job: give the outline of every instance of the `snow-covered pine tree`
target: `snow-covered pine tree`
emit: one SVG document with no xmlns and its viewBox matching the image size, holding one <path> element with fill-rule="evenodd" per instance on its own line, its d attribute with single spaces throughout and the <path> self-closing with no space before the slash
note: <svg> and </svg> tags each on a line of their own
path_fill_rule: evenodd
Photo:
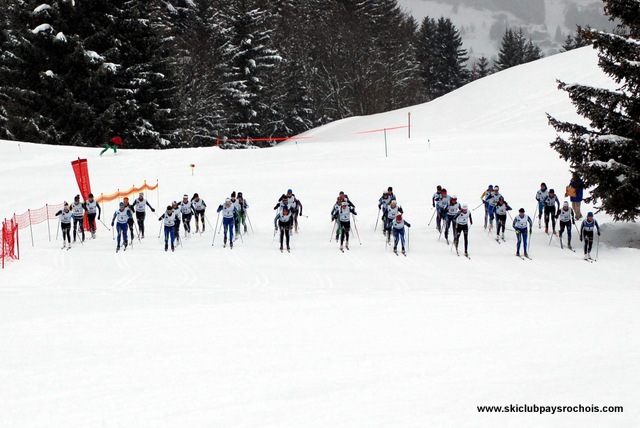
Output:
<svg viewBox="0 0 640 428">
<path fill-rule="evenodd" d="M 580 175 L 591 195 L 586 201 L 598 204 L 602 210 L 612 215 L 615 220 L 635 221 L 640 215 L 640 21 L 640 2 L 636 0 L 604 0 L 606 13 L 611 20 L 618 18 L 620 25 L 615 33 L 608 33 L 587 28 L 580 33 L 599 51 L 599 67 L 619 85 L 618 90 L 611 90 L 573 83 L 559 82 L 559 88 L 567 92 L 578 112 L 588 120 L 589 125 L 584 125 L 560 121 L 548 115 L 549 121 L 559 134 L 551 145 L 571 166 L 572 170 Z"/>
<path fill-rule="evenodd" d="M 173 0 L 167 3 L 167 20 L 165 33 L 170 34 L 173 53 L 173 64 L 180 79 L 176 81 L 177 89 L 176 96 L 179 136 L 180 145 L 187 146 L 213 145 L 221 132 L 223 120 L 223 111 L 221 103 L 219 71 L 218 67 L 221 59 L 218 14 L 219 8 L 210 0 Z"/>
<path fill-rule="evenodd" d="M 222 45 L 221 86 L 226 115 L 225 135 L 231 138 L 264 138 L 267 131 L 265 127 L 272 119 L 270 104 L 265 85 L 270 73 L 274 73 L 276 64 L 283 59 L 274 47 L 271 40 L 273 29 L 272 17 L 269 10 L 257 7 L 255 0 L 228 0 L 220 14 L 220 20 L 224 41 Z"/>
</svg>

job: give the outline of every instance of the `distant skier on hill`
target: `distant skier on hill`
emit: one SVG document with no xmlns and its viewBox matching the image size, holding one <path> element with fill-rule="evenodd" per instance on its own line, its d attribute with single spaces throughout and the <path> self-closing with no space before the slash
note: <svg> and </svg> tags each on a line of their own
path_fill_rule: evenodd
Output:
<svg viewBox="0 0 640 428">
<path fill-rule="evenodd" d="M 601 234 L 600 229 L 598 222 L 594 218 L 593 212 L 588 212 L 587 217 L 581 224 L 580 233 L 580 241 L 584 241 L 584 256 L 585 260 L 591 260 L 591 252 L 593 244 L 594 235 L 594 231 L 596 231 L 598 236 L 602 235 Z"/>
<path fill-rule="evenodd" d="M 146 215 L 146 205 L 150 208 L 153 213 L 155 210 L 144 197 L 144 193 L 140 192 L 138 198 L 134 200 L 132 207 L 134 209 L 139 231 L 140 231 L 141 238 L 144 238 L 145 227 L 144 226 L 144 222 Z"/>
<path fill-rule="evenodd" d="M 396 195 L 393 192 L 393 187 L 391 186 L 389 186 L 387 190 L 387 194 L 389 195 L 389 201 L 392 201 L 397 199 Z"/>
<path fill-rule="evenodd" d="M 536 199 L 538 202 L 538 220 L 539 228 L 541 228 L 541 220 L 544 212 L 545 206 L 544 200 L 549 196 L 549 190 L 544 182 L 542 182 L 539 189 L 536 194 Z"/>
<path fill-rule="evenodd" d="M 454 245 L 456 249 L 456 253 L 458 253 L 458 248 L 459 238 L 462 233 L 464 236 L 464 253 L 465 257 L 468 257 L 468 236 L 469 226 L 473 224 L 471 212 L 468 209 L 467 204 L 464 204 L 455 216 L 456 230 L 455 229 Z"/>
<path fill-rule="evenodd" d="M 55 215 L 60 217 L 60 224 L 62 233 L 63 245 L 63 250 L 67 245 L 68 240 L 68 248 L 71 248 L 71 238 L 70 234 L 71 226 L 71 222 L 73 218 L 73 214 L 70 210 L 69 204 L 65 200 L 64 204 L 63 209 L 58 211 Z"/>
<path fill-rule="evenodd" d="M 123 239 L 125 252 L 128 245 L 128 239 L 127 234 L 128 224 L 130 220 L 133 221 L 133 215 L 130 209 L 126 207 L 124 202 L 120 202 L 119 207 L 115 212 L 112 219 L 111 226 L 113 227 L 117 219 L 117 243 L 116 252 L 120 251 L 121 241 L 121 236 Z"/>
<path fill-rule="evenodd" d="M 513 222 L 513 227 L 517 236 L 517 250 L 516 255 L 520 257 L 520 248 L 522 242 L 523 244 L 524 256 L 528 258 L 528 238 L 530 238 L 532 234 L 532 226 L 533 222 L 529 216 L 525 214 L 524 208 L 519 208 L 519 214 L 515 218 Z M 527 225 L 529 230 L 527 235 Z"/>
<path fill-rule="evenodd" d="M 553 235 L 557 235 L 555 228 L 555 217 L 556 211 L 560 209 L 560 203 L 554 191 L 554 189 L 550 189 L 548 194 L 544 201 L 544 213 L 545 231 L 548 235 L 548 230 L 549 222 L 551 219 L 552 231 Z"/>
<path fill-rule="evenodd" d="M 114 155 L 117 154 L 117 146 L 123 146 L 123 142 L 120 136 L 114 136 L 113 138 L 109 139 L 105 146 L 105 147 L 100 153 L 100 157 L 105 152 L 110 149 L 113 149 L 114 153 Z"/>
<path fill-rule="evenodd" d="M 558 212 L 556 215 L 556 219 L 559 219 L 559 238 L 562 245 L 562 236 L 565 228 L 567 232 L 567 240 L 568 248 L 572 249 L 571 243 L 572 225 L 575 225 L 575 217 L 573 209 L 569 208 L 569 203 L 565 201 L 562 208 Z"/>
</svg>

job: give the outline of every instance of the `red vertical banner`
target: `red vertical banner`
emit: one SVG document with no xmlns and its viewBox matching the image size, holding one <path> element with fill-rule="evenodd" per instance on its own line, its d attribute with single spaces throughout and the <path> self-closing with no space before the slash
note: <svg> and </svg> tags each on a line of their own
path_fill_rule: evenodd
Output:
<svg viewBox="0 0 640 428">
<path fill-rule="evenodd" d="M 80 192 L 81 196 L 85 202 L 88 198 L 88 196 L 91 192 L 91 188 L 88 170 L 88 166 L 87 159 L 82 159 L 78 158 L 77 160 L 71 162 Z M 83 224 L 85 231 L 90 230 L 87 216 L 85 213 Z"/>
</svg>

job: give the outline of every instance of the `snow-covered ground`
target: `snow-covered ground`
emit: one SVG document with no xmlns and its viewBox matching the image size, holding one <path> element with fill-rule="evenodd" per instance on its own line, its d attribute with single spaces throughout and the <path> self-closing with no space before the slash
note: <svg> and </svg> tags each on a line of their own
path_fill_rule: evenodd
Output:
<svg viewBox="0 0 640 428">
<path fill-rule="evenodd" d="M 249 202 L 252 230 L 230 251 L 211 230 L 187 240 L 173 253 L 165 253 L 157 236 L 160 224 L 149 213 L 147 238 L 117 255 L 111 233 L 99 224 L 98 238 L 61 252 L 61 240 L 49 242 L 46 223 L 34 227 L 34 248 L 27 228 L 21 231 L 21 257 L 0 273 L 0 427 L 195 427 L 384 427 L 632 427 L 640 425 L 640 345 L 638 225 L 613 224 L 604 213 L 596 216 L 604 228 L 597 263 L 586 263 L 535 227 L 529 261 L 514 257 L 515 237 L 508 231 L 506 243 L 498 244 L 482 230 L 482 208 L 473 212 L 475 221 L 470 233 L 470 260 L 453 255 L 429 221 L 432 213 L 430 199 L 438 183 L 474 208 L 487 184 L 498 184 L 510 205 L 533 214 L 535 193 L 541 180 L 561 193 L 569 178 L 568 167 L 549 146 L 555 135 L 543 112 L 567 119 L 578 119 L 565 93 L 558 91 L 555 78 L 612 87 L 596 66 L 596 54 L 588 47 L 508 70 L 478 81 L 428 104 L 369 117 L 350 118 L 309 132 L 310 138 L 262 150 L 223 151 L 212 148 L 160 151 L 124 150 L 98 157 L 99 150 L 0 142 L 1 217 L 70 199 L 78 192 L 69 162 L 79 157 L 88 158 L 93 193 L 107 193 L 159 179 L 160 191 L 148 193 L 152 206 L 161 208 L 187 194 L 199 193 L 209 205 L 208 218 L 215 225 L 215 209 L 231 191 L 242 191 Z M 378 197 L 391 184 L 411 226 L 408 257 L 390 253 L 380 232 L 374 232 Z M 291 187 L 304 205 L 301 232 L 292 239 L 292 253 L 280 254 L 273 239 L 273 205 L 285 190 Z M 345 191 L 357 206 L 357 227 L 362 245 L 352 236 L 350 252 L 341 253 L 331 239 L 330 209 L 340 189 Z M 624 406 L 624 413 L 480 414 L 475 406 L 511 404 L 553 406 Z M 405 125 L 410 111 L 412 128 L 387 131 L 388 158 L 385 154 L 383 133 L 354 133 Z M 104 206 L 103 216 L 109 221 L 117 205 Z"/>
</svg>

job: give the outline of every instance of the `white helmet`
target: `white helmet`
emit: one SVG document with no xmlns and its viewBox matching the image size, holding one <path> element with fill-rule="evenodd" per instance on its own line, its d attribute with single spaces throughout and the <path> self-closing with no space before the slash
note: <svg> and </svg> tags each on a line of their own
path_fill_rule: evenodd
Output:
<svg viewBox="0 0 640 428">
<path fill-rule="evenodd" d="M 467 204 L 463 204 L 462 207 L 463 210 L 467 210 L 468 208 Z"/>
</svg>

